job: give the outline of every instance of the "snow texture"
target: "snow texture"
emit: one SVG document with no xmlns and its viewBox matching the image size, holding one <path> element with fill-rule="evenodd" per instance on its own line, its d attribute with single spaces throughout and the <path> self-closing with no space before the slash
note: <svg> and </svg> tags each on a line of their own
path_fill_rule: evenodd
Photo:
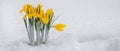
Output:
<svg viewBox="0 0 120 51">
<path fill-rule="evenodd" d="M 0 51 L 120 51 L 120 0 L 0 0 Z M 35 6 L 39 3 L 41 3 L 42 4 L 44 9 L 51 8 L 53 8 L 56 16 L 59 16 L 59 18 L 56 22 L 55 24 L 58 23 L 62 23 L 60 22 L 67 24 L 67 26 L 64 31 L 65 32 L 58 32 L 52 28 L 50 31 L 49 36 L 48 43 L 44 45 L 41 45 L 33 47 L 28 45 L 29 41 L 28 42 L 27 34 L 22 17 L 25 14 L 20 14 L 19 11 L 25 3 L 29 3 Z"/>
</svg>

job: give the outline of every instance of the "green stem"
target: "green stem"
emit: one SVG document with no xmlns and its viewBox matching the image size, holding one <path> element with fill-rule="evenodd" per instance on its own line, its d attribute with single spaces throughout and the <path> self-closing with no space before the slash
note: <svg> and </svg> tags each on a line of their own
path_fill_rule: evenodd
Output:
<svg viewBox="0 0 120 51">
<path fill-rule="evenodd" d="M 46 44 L 48 40 L 48 36 L 49 32 L 48 28 L 46 28 L 45 37 L 45 42 Z"/>
<path fill-rule="evenodd" d="M 26 21 L 28 20 L 24 20 L 25 26 L 27 31 L 29 42 L 30 40 L 30 44 L 31 44 L 31 40 L 30 31 L 29 31 L 27 26 L 27 22 Z"/>
<path fill-rule="evenodd" d="M 30 42 L 33 47 L 35 45 L 34 40 L 34 30 L 33 26 L 32 21 L 33 20 L 29 19 L 29 30 L 30 34 L 29 32 L 30 36 Z"/>
<path fill-rule="evenodd" d="M 36 31 L 36 35 L 37 39 L 36 37 L 37 45 L 41 44 L 40 43 L 40 29 L 39 31 L 40 25 L 38 21 L 36 28 L 37 26 Z"/>
</svg>

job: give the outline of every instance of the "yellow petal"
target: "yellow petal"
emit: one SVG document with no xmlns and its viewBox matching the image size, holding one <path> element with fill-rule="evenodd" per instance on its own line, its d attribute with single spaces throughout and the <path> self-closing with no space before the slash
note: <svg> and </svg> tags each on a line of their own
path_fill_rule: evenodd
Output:
<svg viewBox="0 0 120 51">
<path fill-rule="evenodd" d="M 27 14 L 27 16 L 30 20 L 33 16 L 33 14 Z"/>
<path fill-rule="evenodd" d="M 41 4 L 38 4 L 37 7 L 37 9 L 41 9 L 42 8 Z"/>
<path fill-rule="evenodd" d="M 40 11 L 40 18 L 44 17 L 44 10 L 42 8 Z"/>
<path fill-rule="evenodd" d="M 49 21 L 49 19 L 46 15 L 41 19 L 43 23 L 47 25 Z"/>
<path fill-rule="evenodd" d="M 48 8 L 50 9 L 47 9 L 46 14 L 48 17 L 51 17 L 53 13 L 53 9 L 52 8 Z"/>
<path fill-rule="evenodd" d="M 67 26 L 64 24 L 59 24 L 55 25 L 52 27 L 59 31 L 63 31 L 63 29 Z"/>
<path fill-rule="evenodd" d="M 29 12 L 28 8 L 30 7 L 30 4 L 25 4 L 21 10 L 20 11 L 20 12 L 24 12 L 28 13 Z"/>
<path fill-rule="evenodd" d="M 37 13 L 40 13 L 41 8 L 42 8 L 41 4 L 38 4 L 36 8 Z"/>
<path fill-rule="evenodd" d="M 31 6 L 28 8 L 29 12 L 27 13 L 32 14 L 34 13 L 34 8 Z"/>
<path fill-rule="evenodd" d="M 25 10 L 20 10 L 20 14 L 21 13 Z"/>
</svg>

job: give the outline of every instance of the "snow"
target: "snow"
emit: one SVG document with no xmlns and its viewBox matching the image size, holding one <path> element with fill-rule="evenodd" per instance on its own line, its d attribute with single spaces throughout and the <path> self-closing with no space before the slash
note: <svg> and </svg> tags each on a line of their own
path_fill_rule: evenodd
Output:
<svg viewBox="0 0 120 51">
<path fill-rule="evenodd" d="M 120 0 L 0 0 L 0 51 L 120 51 L 120 3 L 119 5 Z M 64 31 L 65 32 L 57 32 L 56 30 L 52 29 L 50 30 L 48 43 L 44 45 L 41 45 L 33 47 L 28 45 L 29 42 L 27 38 L 27 33 L 25 28 L 24 23 L 22 19 L 23 14 L 20 14 L 19 11 L 25 3 L 30 3 L 34 5 L 36 5 L 39 3 L 41 3 L 43 5 L 44 9 L 49 8 L 53 8 L 56 14 L 54 14 L 60 16 L 56 23 L 62 23 L 60 22 L 67 24 L 67 26 Z"/>
<path fill-rule="evenodd" d="M 53 40 L 49 40 L 48 43 L 49 44 L 45 44 L 33 47 L 28 45 L 27 43 L 28 43 L 27 39 L 22 38 L 17 40 L 12 41 L 8 43 L 1 43 L 0 46 L 0 50 L 3 51 L 119 51 L 120 49 L 120 38 L 112 38 L 101 40 L 95 40 L 91 41 L 83 42 L 78 41 L 73 38 L 70 37 L 73 37 L 68 35 L 70 34 L 65 34 L 67 35 L 60 36 L 57 38 Z M 62 38 L 65 37 L 67 38 Z"/>
</svg>

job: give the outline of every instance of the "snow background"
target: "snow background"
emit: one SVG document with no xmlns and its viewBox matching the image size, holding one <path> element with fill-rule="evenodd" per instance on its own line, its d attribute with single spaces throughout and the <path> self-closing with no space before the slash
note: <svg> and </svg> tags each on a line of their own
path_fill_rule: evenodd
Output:
<svg viewBox="0 0 120 51">
<path fill-rule="evenodd" d="M 120 13 L 120 0 L 0 0 L 0 51 L 120 51 Z M 56 23 L 63 23 L 67 24 L 67 26 L 64 31 L 65 32 L 60 32 L 60 33 L 53 29 L 51 29 L 49 37 L 49 42 L 47 45 L 43 45 L 34 47 L 27 45 L 28 42 L 27 35 L 23 20 L 22 21 L 22 16 L 25 14 L 20 14 L 19 11 L 23 6 L 25 3 L 29 3 L 35 6 L 39 3 L 41 3 L 42 4 L 44 9 L 51 8 L 53 8 L 56 16 L 57 15 L 60 16 Z"/>
</svg>

